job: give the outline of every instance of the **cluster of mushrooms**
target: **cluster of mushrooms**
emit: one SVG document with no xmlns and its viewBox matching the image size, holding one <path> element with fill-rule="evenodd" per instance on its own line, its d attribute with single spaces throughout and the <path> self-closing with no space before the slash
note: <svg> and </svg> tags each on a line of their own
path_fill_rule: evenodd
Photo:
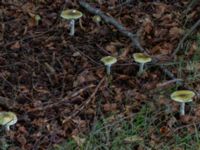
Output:
<svg viewBox="0 0 200 150">
<path fill-rule="evenodd" d="M 193 101 L 192 100 L 192 99 L 195 95 L 196 94 L 192 91 L 188 90 L 178 90 L 180 91 L 176 91 L 171 94 L 171 99 L 177 102 L 179 102 L 181 103 L 180 108 L 180 114 L 181 116 L 185 115 L 185 103 Z M 74 36 L 75 32 L 75 20 L 76 20 L 82 17 L 83 13 L 79 11 L 74 9 L 68 9 L 62 11 L 60 16 L 64 19 L 69 20 L 70 22 L 70 31 L 69 35 L 72 36 Z M 17 117 L 15 113 L 11 112 L 0 112 L 0 125 L 6 126 L 5 127 L 8 132 L 10 130 L 10 126 L 16 124 L 17 120 Z M 152 61 L 152 59 L 150 56 L 143 53 L 134 53 L 133 56 L 135 62 L 139 63 L 139 68 L 138 75 L 142 75 L 144 72 L 144 65 L 147 63 Z M 117 58 L 116 58 L 112 56 L 106 56 L 101 59 L 102 63 L 103 62 L 106 67 L 106 72 L 109 77 L 111 74 L 111 66 L 117 62 Z M 98 25 L 101 20 L 101 17 L 99 16 L 95 16 L 91 19 Z M 39 15 L 37 15 L 35 19 L 38 21 L 41 19 Z"/>
<path fill-rule="evenodd" d="M 180 91 L 176 91 L 171 94 L 171 99 L 177 102 L 179 102 L 181 103 L 180 110 L 180 115 L 185 115 L 185 103 L 193 101 L 192 100 L 192 99 L 195 95 L 196 94 L 192 91 L 188 90 L 178 90 Z M 68 10 L 63 10 L 61 13 L 61 17 L 70 21 L 70 31 L 69 35 L 74 36 L 75 30 L 75 20 L 76 20 L 82 17 L 83 13 L 79 11 L 74 9 L 66 9 Z M 137 74 L 139 76 L 143 74 L 145 70 L 144 69 L 145 64 L 152 61 L 152 59 L 149 55 L 142 53 L 134 53 L 133 56 L 135 62 L 139 63 L 139 70 Z M 109 77 L 111 74 L 111 66 L 117 62 L 117 58 L 116 58 L 112 56 L 106 56 L 101 59 L 102 63 L 103 62 L 106 67 L 106 72 Z M 101 20 L 101 17 L 99 16 L 95 16 L 91 19 L 98 25 Z"/>
<path fill-rule="evenodd" d="M 171 99 L 177 102 L 179 102 L 181 103 L 180 108 L 180 115 L 183 116 L 185 115 L 185 103 L 193 101 L 192 100 L 192 99 L 195 95 L 196 94 L 192 91 L 188 90 L 180 90 L 173 92 L 171 95 Z M 136 53 L 134 54 L 133 55 L 134 61 L 140 64 L 139 68 L 138 75 L 142 75 L 144 72 L 144 67 L 145 63 L 151 62 L 152 60 L 152 58 L 150 56 L 143 53 Z M 107 57 L 103 57 L 101 60 L 104 64 L 106 67 L 107 76 L 111 74 L 111 66 L 117 62 L 117 59 L 115 57 L 111 56 L 105 56 Z"/>
</svg>

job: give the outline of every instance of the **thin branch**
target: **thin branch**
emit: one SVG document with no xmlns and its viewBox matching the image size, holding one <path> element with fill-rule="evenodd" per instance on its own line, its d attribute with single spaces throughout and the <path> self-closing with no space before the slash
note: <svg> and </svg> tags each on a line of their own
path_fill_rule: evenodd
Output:
<svg viewBox="0 0 200 150">
<path fill-rule="evenodd" d="M 178 52 L 186 39 L 199 25 L 200 27 L 200 18 L 191 28 L 187 33 L 186 31 L 186 33 L 183 37 L 178 44 L 177 48 L 175 50 L 172 55 L 173 56 L 175 56 Z"/>
<path fill-rule="evenodd" d="M 156 86 L 160 88 L 161 87 L 162 87 L 166 86 L 175 82 L 176 83 L 181 82 L 179 81 L 183 81 L 183 79 L 171 79 L 173 80 L 166 81 L 162 83 L 160 83 Z"/>
<path fill-rule="evenodd" d="M 82 1 L 79 2 L 81 6 L 87 10 L 89 12 L 96 15 L 100 16 L 106 23 L 111 24 L 119 30 L 117 31 L 119 31 L 125 36 L 130 38 L 134 46 L 138 48 L 141 51 L 145 51 L 143 47 L 140 44 L 138 40 L 138 39 L 137 35 L 132 33 L 126 29 L 123 25 L 116 21 L 113 17 L 105 15 L 104 12 L 103 13 L 100 9 L 94 8 L 87 3 Z"/>
</svg>

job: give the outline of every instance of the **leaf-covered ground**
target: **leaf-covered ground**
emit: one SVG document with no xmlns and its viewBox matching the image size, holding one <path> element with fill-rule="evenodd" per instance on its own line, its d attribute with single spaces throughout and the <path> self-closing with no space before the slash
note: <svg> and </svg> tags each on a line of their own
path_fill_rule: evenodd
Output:
<svg viewBox="0 0 200 150">
<path fill-rule="evenodd" d="M 162 149 L 166 145 L 173 145 L 169 148 L 176 149 L 177 138 L 173 136 L 178 135 L 181 140 L 180 149 L 199 149 L 199 140 L 200 104 L 199 100 L 200 86 L 200 38 L 199 25 L 195 28 L 193 33 L 187 36 L 185 40 L 180 44 L 181 39 L 190 31 L 192 26 L 200 19 L 200 6 L 198 0 L 183 0 L 177 1 L 166 0 L 161 2 L 157 1 L 136 0 L 128 2 L 116 0 L 105 1 L 101 0 L 87 1 L 92 7 L 100 9 L 108 16 L 112 16 L 117 22 L 121 24 L 130 32 L 137 33 L 139 41 L 148 54 L 155 60 L 146 66 L 146 72 L 141 76 L 137 76 L 138 64 L 133 61 L 132 53 L 139 52 L 138 47 L 134 47 L 130 39 L 122 34 L 112 25 L 103 20 L 98 24 L 93 21 L 93 14 L 80 6 L 79 1 L 71 0 L 59 0 L 53 1 L 37 0 L 33 1 L 3 0 L 0 4 L 0 110 L 16 112 L 19 121 L 12 128 L 10 132 L 5 132 L 3 126 L 0 135 L 1 149 L 20 149 L 24 150 L 35 149 L 62 149 L 62 142 L 72 138 L 76 141 L 77 147 L 92 149 L 102 143 L 106 143 L 107 149 L 124 149 L 119 147 L 113 147 L 112 139 L 108 139 L 100 134 L 93 138 L 94 145 L 88 145 L 87 141 L 93 141 L 87 138 L 95 127 L 99 130 L 98 121 L 112 125 L 108 128 L 103 128 L 103 134 L 113 133 L 109 137 L 114 139 L 118 136 L 117 132 L 121 133 L 122 128 L 130 130 L 116 141 L 122 145 L 133 144 L 129 149 Z M 186 115 L 181 118 L 179 114 L 179 104 L 170 100 L 170 94 L 178 89 L 185 89 L 186 87 L 192 89 L 196 94 L 193 102 L 186 105 Z M 61 11 L 70 8 L 77 9 L 83 12 L 83 17 L 76 21 L 76 29 L 75 36 L 69 36 L 69 23 L 60 17 Z M 108 79 L 105 72 L 105 68 L 100 61 L 101 57 L 111 55 L 117 57 L 118 61 L 112 68 L 112 79 Z M 170 73 L 174 74 L 175 79 L 170 78 L 159 66 L 164 66 Z M 171 55 L 180 43 L 179 50 L 176 56 Z M 180 138 L 188 137 L 188 133 L 191 137 L 186 142 Z M 35 18 L 37 14 L 42 19 L 37 22 Z M 175 84 L 179 81 L 185 85 Z M 141 144 L 134 144 L 139 140 Z M 195 145 L 195 147 L 188 147 L 188 145 Z M 63 149 L 76 149 L 67 147 Z M 86 137 L 79 137 L 85 134 Z"/>
</svg>

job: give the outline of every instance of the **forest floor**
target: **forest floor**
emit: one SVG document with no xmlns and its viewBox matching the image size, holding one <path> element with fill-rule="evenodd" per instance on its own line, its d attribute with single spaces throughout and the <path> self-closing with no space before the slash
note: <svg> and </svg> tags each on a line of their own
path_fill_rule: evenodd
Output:
<svg viewBox="0 0 200 150">
<path fill-rule="evenodd" d="M 38 150 L 54 149 L 59 150 L 73 150 L 77 149 L 90 150 L 169 150 L 200 150 L 200 27 L 200 3 L 196 0 L 167 0 L 163 1 L 131 0 L 127 1 L 111 0 L 107 1 L 99 0 L 87 1 L 90 5 L 74 0 L 59 0 L 53 1 L 37 0 L 33 1 L 3 0 L 0 4 L 0 110 L 16 112 L 18 119 L 17 124 L 11 127 L 11 131 L 6 132 L 2 126 L 0 134 L 0 146 L 2 150 Z M 190 89 L 196 94 L 192 102 L 186 104 L 186 116 L 180 116 L 179 111 L 180 104 L 170 99 L 171 92 L 184 89 Z M 69 36 L 69 22 L 60 17 L 61 11 L 69 8 L 78 10 L 83 13 L 83 17 L 76 21 L 76 31 L 74 36 Z M 145 66 L 146 71 L 140 76 L 136 75 L 140 66 L 133 60 L 133 54 L 137 52 L 144 52 L 151 56 L 154 60 Z M 116 56 L 118 62 L 112 66 L 111 78 L 107 77 L 105 67 L 99 59 L 108 55 Z M 98 25 L 92 18 L 96 13 L 103 18 Z M 90 8 L 100 9 L 101 13 L 90 10 Z M 40 16 L 41 20 L 36 20 L 36 16 Z"/>
</svg>

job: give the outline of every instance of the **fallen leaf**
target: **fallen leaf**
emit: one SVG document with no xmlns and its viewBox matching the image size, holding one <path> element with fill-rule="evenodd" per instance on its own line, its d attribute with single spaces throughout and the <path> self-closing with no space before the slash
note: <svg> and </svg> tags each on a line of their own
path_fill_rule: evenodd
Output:
<svg viewBox="0 0 200 150">
<path fill-rule="evenodd" d="M 13 45 L 12 44 L 10 48 L 13 50 L 15 49 L 19 49 L 21 47 L 19 41 L 15 42 Z"/>
<path fill-rule="evenodd" d="M 111 103 L 113 104 L 108 103 L 103 105 L 103 110 L 107 112 L 111 112 L 109 111 L 113 112 L 111 111 L 116 111 L 117 105 L 116 103 Z"/>
<path fill-rule="evenodd" d="M 152 20 L 151 22 L 150 18 L 145 18 L 143 24 L 144 30 L 147 34 L 151 34 L 150 33 L 153 29 L 153 25 L 154 27 Z"/>
<path fill-rule="evenodd" d="M 183 115 L 185 116 L 180 116 L 180 121 L 183 123 L 188 124 L 186 123 L 191 123 L 194 119 L 194 117 L 190 115 Z"/>
<path fill-rule="evenodd" d="M 111 43 L 105 47 L 106 50 L 112 54 L 115 54 L 117 50 L 116 46 Z"/>
<path fill-rule="evenodd" d="M 78 136 L 72 135 L 72 137 L 79 147 L 83 147 L 81 146 L 85 143 L 86 139 L 85 138 L 81 138 Z"/>
<path fill-rule="evenodd" d="M 177 39 L 181 38 L 179 37 L 185 32 L 180 28 L 176 27 L 172 27 L 171 29 L 170 27 L 169 34 L 169 35 L 171 39 L 170 38 L 171 41 Z"/>
<path fill-rule="evenodd" d="M 21 145 L 21 147 L 24 147 L 27 142 L 26 138 L 22 135 L 18 135 L 16 138 L 17 140 Z"/>
<path fill-rule="evenodd" d="M 160 128 L 160 133 L 165 135 L 169 133 L 170 131 L 170 129 L 168 127 L 164 126 Z"/>
<path fill-rule="evenodd" d="M 166 54 L 164 55 L 169 54 L 170 54 L 174 48 L 173 44 L 172 43 L 164 42 L 159 44 L 158 44 L 151 49 L 151 52 L 155 54 L 164 54 L 162 55 Z"/>
<path fill-rule="evenodd" d="M 167 11 L 168 11 L 169 8 L 168 5 L 167 5 L 163 3 L 156 2 L 154 3 L 156 12 L 153 14 L 154 17 L 158 19 L 159 18 Z"/>
<path fill-rule="evenodd" d="M 126 47 L 126 48 L 121 49 L 122 52 L 120 56 L 118 57 L 122 60 L 126 60 L 130 51 L 130 47 Z"/>
</svg>

